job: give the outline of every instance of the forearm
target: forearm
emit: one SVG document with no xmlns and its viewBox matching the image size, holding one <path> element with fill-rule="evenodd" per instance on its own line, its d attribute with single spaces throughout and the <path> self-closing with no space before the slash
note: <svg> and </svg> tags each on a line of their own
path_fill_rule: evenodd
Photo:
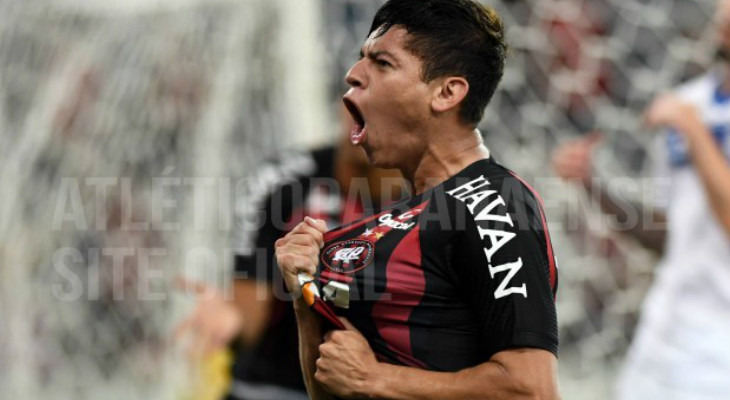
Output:
<svg viewBox="0 0 730 400">
<path fill-rule="evenodd" d="M 300 298 L 294 301 L 294 307 L 297 321 L 299 344 L 300 361 L 304 380 L 310 399 L 315 400 L 330 400 L 334 398 L 324 390 L 314 377 L 316 370 L 316 361 L 319 356 L 319 346 L 323 341 L 323 334 L 321 325 L 321 321 L 318 316 L 307 307 L 302 298 Z"/>
<path fill-rule="evenodd" d="M 547 352 L 541 352 L 539 362 L 521 362 L 519 368 L 512 368 L 507 364 L 501 363 L 498 357 L 476 367 L 453 373 L 435 372 L 386 364 L 381 364 L 376 368 L 370 398 L 400 400 L 420 399 L 425 400 L 488 400 L 507 399 L 511 400 L 528 399 L 558 399 L 556 372 L 556 361 L 553 355 Z M 524 352 L 519 357 L 528 357 Z M 535 357 L 533 351 L 529 357 Z"/>
<path fill-rule="evenodd" d="M 666 235 L 666 216 L 661 212 L 650 210 L 645 207 L 633 203 L 627 200 L 619 199 L 612 195 L 607 187 L 594 180 L 595 181 L 584 182 L 584 187 L 588 194 L 597 202 L 604 213 L 613 216 L 619 224 L 623 224 L 626 232 L 640 242 L 643 246 L 652 250 L 659 254 L 663 252 Z M 635 218 L 635 223 L 625 223 Z"/>
<path fill-rule="evenodd" d="M 242 325 L 240 333 L 240 339 L 243 345 L 247 347 L 255 346 L 259 342 L 267 327 L 269 322 L 273 300 L 274 300 L 270 284 L 256 281 L 252 279 L 236 279 L 234 282 L 234 294 L 233 302 L 240 314 L 244 322 Z"/>
<path fill-rule="evenodd" d="M 715 142 L 711 133 L 706 126 L 698 121 L 690 121 L 683 129 L 688 140 L 689 154 L 706 191 L 710 205 L 718 220 L 725 230 L 730 234 L 730 165 Z"/>
</svg>

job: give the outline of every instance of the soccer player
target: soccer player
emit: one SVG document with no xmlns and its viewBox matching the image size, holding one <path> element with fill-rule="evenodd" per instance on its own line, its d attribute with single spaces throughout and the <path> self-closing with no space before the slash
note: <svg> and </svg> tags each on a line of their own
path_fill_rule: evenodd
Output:
<svg viewBox="0 0 730 400">
<path fill-rule="evenodd" d="M 312 399 L 349 398 L 429 399 L 558 399 L 556 377 L 557 329 L 554 299 L 557 283 L 555 260 L 539 198 L 520 178 L 494 160 L 476 128 L 503 73 L 506 49 L 502 22 L 494 11 L 470 0 L 390 0 L 378 10 L 359 59 L 345 77 L 351 88 L 343 99 L 356 123 L 350 141 L 363 148 L 372 165 L 400 169 L 414 196 L 371 217 L 328 231 L 325 222 L 308 217 L 276 244 L 276 257 L 288 290 L 297 293 L 314 283 L 300 280 L 302 272 L 313 276 L 324 303 L 313 302 L 312 291 L 306 291 L 294 303 L 300 339 L 300 356 L 307 389 Z M 307 305 L 320 305 L 314 313 Z"/>
<path fill-rule="evenodd" d="M 618 399 L 726 399 L 730 390 L 730 165 L 728 158 L 730 154 L 730 0 L 723 0 L 718 3 L 716 22 L 718 37 L 717 66 L 710 71 L 677 88 L 673 93 L 659 96 L 647 110 L 645 119 L 652 127 L 667 127 L 666 131 L 657 137 L 655 173 L 659 180 L 657 201 L 651 211 L 656 222 L 667 220 L 667 225 L 645 226 L 638 224 L 629 231 L 646 246 L 663 253 L 663 259 L 643 306 L 640 321 L 618 385 Z M 552 159 L 557 173 L 564 178 L 577 181 L 598 199 L 604 211 L 624 219 L 630 206 L 612 197 L 592 183 L 591 158 L 593 149 L 597 144 L 596 135 L 565 144 L 556 150 Z"/>
</svg>

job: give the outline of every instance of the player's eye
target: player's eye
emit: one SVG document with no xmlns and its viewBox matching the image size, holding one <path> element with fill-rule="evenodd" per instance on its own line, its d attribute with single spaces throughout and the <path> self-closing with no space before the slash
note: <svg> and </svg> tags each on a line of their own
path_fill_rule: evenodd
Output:
<svg viewBox="0 0 730 400">
<path fill-rule="evenodd" d="M 381 66 L 382 67 L 388 67 L 392 65 L 389 62 L 382 59 L 376 59 L 375 61 L 377 65 Z"/>
</svg>

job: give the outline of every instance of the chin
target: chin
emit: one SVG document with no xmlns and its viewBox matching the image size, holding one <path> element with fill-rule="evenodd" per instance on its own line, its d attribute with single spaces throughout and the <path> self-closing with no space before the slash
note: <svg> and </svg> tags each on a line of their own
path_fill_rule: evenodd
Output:
<svg viewBox="0 0 730 400">
<path fill-rule="evenodd" d="M 367 159 L 368 164 L 371 166 L 378 167 L 380 168 L 381 166 L 373 150 L 364 146 L 362 148 Z"/>
<path fill-rule="evenodd" d="M 374 156 L 369 156 L 368 159 L 369 163 L 371 166 L 383 169 L 398 169 L 400 165 L 397 161 L 398 160 L 386 159 L 382 157 Z"/>
<path fill-rule="evenodd" d="M 367 164 L 371 166 L 374 166 L 375 164 L 371 150 L 367 149 L 363 146 L 360 146 L 361 149 L 366 159 Z"/>
<path fill-rule="evenodd" d="M 365 144 L 362 147 L 367 158 L 368 164 L 371 166 L 379 168 L 388 168 L 384 162 L 382 155 L 382 153 L 376 151 Z"/>
</svg>

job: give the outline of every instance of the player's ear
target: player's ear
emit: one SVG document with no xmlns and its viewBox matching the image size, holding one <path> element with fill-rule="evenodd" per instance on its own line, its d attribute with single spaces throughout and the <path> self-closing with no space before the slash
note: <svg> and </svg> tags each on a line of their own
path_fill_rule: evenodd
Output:
<svg viewBox="0 0 730 400">
<path fill-rule="evenodd" d="M 434 112 L 445 112 L 456 108 L 463 101 L 467 94 L 469 89 L 469 85 L 466 79 L 462 77 L 451 76 L 443 78 L 434 81 L 433 94 L 431 103 L 431 107 Z"/>
</svg>

